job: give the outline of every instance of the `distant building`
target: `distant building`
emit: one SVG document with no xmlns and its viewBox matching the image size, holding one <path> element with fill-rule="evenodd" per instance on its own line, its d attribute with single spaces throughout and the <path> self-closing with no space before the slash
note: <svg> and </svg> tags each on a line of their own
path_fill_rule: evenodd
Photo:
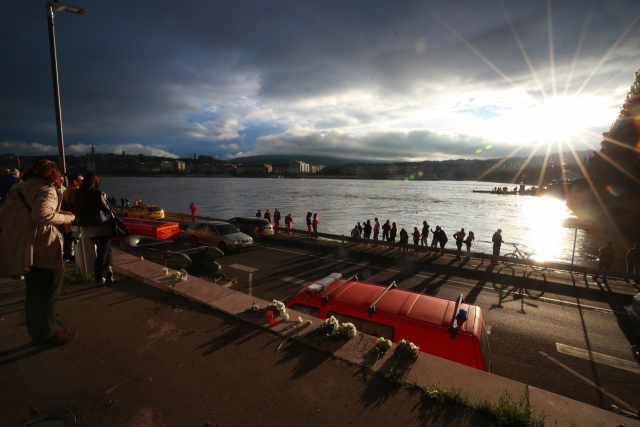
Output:
<svg viewBox="0 0 640 427">
<path fill-rule="evenodd" d="M 163 161 L 160 165 L 160 171 L 163 172 L 174 172 L 176 169 L 174 162 L 167 161 Z"/>
<path fill-rule="evenodd" d="M 293 174 L 306 173 L 310 173 L 310 169 L 309 164 L 299 161 L 293 161 L 289 163 L 289 172 Z"/>
<path fill-rule="evenodd" d="M 271 173 L 278 175 L 283 175 L 289 173 L 290 169 L 290 165 L 287 163 L 281 163 L 279 164 L 273 164 L 272 167 L 272 171 Z"/>
</svg>

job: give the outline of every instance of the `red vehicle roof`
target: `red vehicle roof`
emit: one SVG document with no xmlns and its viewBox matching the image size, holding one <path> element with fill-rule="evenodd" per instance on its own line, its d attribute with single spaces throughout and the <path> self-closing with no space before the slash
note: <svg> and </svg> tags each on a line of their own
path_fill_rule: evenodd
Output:
<svg viewBox="0 0 640 427">
<path fill-rule="evenodd" d="M 399 289 L 390 289 L 375 306 L 376 314 L 386 314 L 406 318 L 444 328 L 449 328 L 453 322 L 456 306 L 456 301 Z M 347 279 L 340 279 L 327 287 L 324 291 L 319 292 L 309 297 L 308 302 L 314 305 L 322 305 L 320 300 L 321 296 L 332 292 L 328 296 L 329 300 L 339 304 L 343 304 L 366 310 L 385 291 L 386 287 L 365 282 L 353 281 L 346 284 L 334 292 L 331 291 L 344 283 Z M 461 308 L 467 310 L 467 321 L 458 323 L 458 332 L 472 334 L 475 317 L 475 306 L 463 303 Z M 305 299 L 308 294 L 306 287 L 298 295 L 303 294 Z"/>
</svg>

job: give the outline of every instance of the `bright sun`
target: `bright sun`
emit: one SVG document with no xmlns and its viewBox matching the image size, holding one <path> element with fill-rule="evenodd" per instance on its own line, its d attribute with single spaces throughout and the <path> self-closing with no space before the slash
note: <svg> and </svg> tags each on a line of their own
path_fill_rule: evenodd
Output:
<svg viewBox="0 0 640 427">
<path fill-rule="evenodd" d="M 605 102 L 601 99 L 585 95 L 573 95 L 569 96 L 556 96 L 543 101 L 536 105 L 516 108 L 506 111 L 498 120 L 500 124 L 500 129 L 496 130 L 500 135 L 501 139 L 511 142 L 532 142 L 542 144 L 563 141 L 578 136 L 580 132 L 594 126 L 610 123 L 612 114 Z"/>
</svg>

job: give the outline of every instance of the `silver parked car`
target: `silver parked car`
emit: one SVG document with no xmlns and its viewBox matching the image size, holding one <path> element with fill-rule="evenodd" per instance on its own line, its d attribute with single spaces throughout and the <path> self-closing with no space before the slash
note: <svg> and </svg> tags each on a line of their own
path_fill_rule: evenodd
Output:
<svg viewBox="0 0 640 427">
<path fill-rule="evenodd" d="M 224 252 L 231 251 L 236 251 L 253 245 L 253 238 L 241 232 L 234 226 L 225 222 L 217 221 L 211 222 L 204 222 L 191 225 L 186 229 L 191 243 L 196 244 L 200 243 L 210 245 L 217 247 Z"/>
</svg>

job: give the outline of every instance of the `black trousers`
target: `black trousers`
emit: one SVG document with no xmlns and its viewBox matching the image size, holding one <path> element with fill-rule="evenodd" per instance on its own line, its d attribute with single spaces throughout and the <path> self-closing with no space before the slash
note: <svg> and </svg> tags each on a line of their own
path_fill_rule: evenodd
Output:
<svg viewBox="0 0 640 427">
<path fill-rule="evenodd" d="M 501 245 L 498 245 L 494 244 L 493 247 L 493 254 L 494 256 L 498 256 L 500 255 L 500 251 Z"/>
<path fill-rule="evenodd" d="M 25 273 L 26 292 L 25 299 L 25 317 L 28 334 L 36 341 L 42 340 L 45 341 L 53 337 L 55 331 L 58 297 L 65 273 L 64 268 L 60 269 L 52 269 L 32 267 L 30 271 Z"/>
<path fill-rule="evenodd" d="M 73 236 L 73 232 L 66 232 L 66 230 L 61 230 L 64 232 L 62 233 L 63 239 L 63 256 L 65 260 L 69 260 L 73 258 L 72 256 L 73 252 L 73 243 L 74 241 Z"/>
<path fill-rule="evenodd" d="M 314 237 L 318 238 L 317 237 L 317 226 L 313 226 Z"/>
<path fill-rule="evenodd" d="M 100 236 L 96 237 L 91 237 L 90 239 L 96 246 L 96 258 L 94 268 L 96 280 L 99 281 L 104 275 L 105 270 L 107 270 L 112 264 L 111 240 L 111 236 Z"/>
</svg>

